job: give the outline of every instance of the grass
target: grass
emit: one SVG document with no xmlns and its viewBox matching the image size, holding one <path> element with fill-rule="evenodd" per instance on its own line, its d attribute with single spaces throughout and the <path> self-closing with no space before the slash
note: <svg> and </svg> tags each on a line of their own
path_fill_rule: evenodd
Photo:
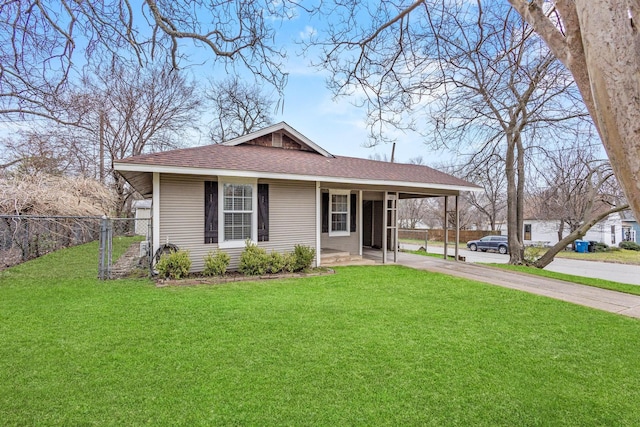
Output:
<svg viewBox="0 0 640 427">
<path fill-rule="evenodd" d="M 148 280 L 96 281 L 96 244 L 61 251 L 0 273 L 0 411 L 3 425 L 482 425 L 640 425 L 640 357 L 640 321 L 533 295 L 448 276 L 393 266 L 337 268 L 337 274 L 312 278 L 207 286 L 157 288 Z"/>
<path fill-rule="evenodd" d="M 616 282 L 602 279 L 572 275 L 550 271 L 533 267 L 504 264 L 486 264 L 496 267 L 519 272 L 571 282 L 595 287 L 617 291 L 636 295 L 640 295 L 640 286 Z"/>
<path fill-rule="evenodd" d="M 594 261 L 640 265 L 640 252 L 629 250 L 622 249 L 618 250 L 601 252 L 579 253 L 574 251 L 563 251 L 557 254 L 556 257 L 580 260 Z"/>
</svg>

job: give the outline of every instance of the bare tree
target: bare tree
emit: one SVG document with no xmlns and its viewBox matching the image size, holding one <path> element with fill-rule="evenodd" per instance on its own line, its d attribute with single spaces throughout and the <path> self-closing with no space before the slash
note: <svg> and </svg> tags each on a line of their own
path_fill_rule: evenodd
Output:
<svg viewBox="0 0 640 427">
<path fill-rule="evenodd" d="M 410 229 L 415 229 L 420 225 L 426 225 L 425 218 L 427 214 L 427 207 L 428 199 L 422 198 L 413 198 L 411 199 L 403 199 L 399 201 L 398 210 L 398 218 L 401 228 Z"/>
<path fill-rule="evenodd" d="M 479 229 L 485 229 L 485 225 L 488 224 L 491 231 L 496 231 L 498 222 L 505 219 L 507 202 L 506 197 L 506 178 L 504 170 L 504 157 L 494 154 L 487 159 L 479 164 L 475 162 L 469 162 L 463 169 L 461 175 L 466 179 L 483 187 L 484 192 L 467 192 L 462 195 L 466 202 L 473 206 L 477 211 L 486 221 L 480 221 L 477 225 Z"/>
<path fill-rule="evenodd" d="M 69 84 L 77 78 L 83 65 L 109 63 L 114 56 L 130 60 L 133 67 L 145 66 L 151 62 L 166 62 L 174 69 L 191 62 L 185 52 L 190 47 L 187 42 L 198 48 L 208 50 L 211 60 L 226 68 L 240 67 L 259 79 L 270 83 L 280 91 L 287 79 L 281 66 L 286 54 L 274 46 L 275 28 L 281 20 L 292 17 L 298 4 L 286 1 L 219 1 L 187 0 L 183 1 L 147 0 L 134 4 L 128 0 L 82 1 L 56 0 L 26 0 L 22 1 L 4 1 L 0 6 L 0 115 L 9 118 L 21 119 L 28 116 L 52 118 L 62 123 L 75 123 L 77 118 L 67 116 L 67 109 L 58 102 Z"/>
<path fill-rule="evenodd" d="M 539 0 L 509 0 L 510 4 L 530 23 L 556 56 L 572 73 L 589 112 L 593 118 L 610 160 L 612 166 L 636 217 L 640 217 L 640 141 L 640 82 L 637 72 L 640 67 L 640 34 L 638 28 L 640 17 L 640 0 L 622 2 L 613 0 L 557 0 L 550 2 Z"/>
<path fill-rule="evenodd" d="M 112 186 L 118 197 L 115 214 L 119 216 L 123 211 L 133 191 L 113 168 L 113 161 L 126 157 L 179 147 L 186 138 L 199 111 L 200 104 L 195 85 L 191 83 L 178 71 L 166 66 L 151 65 L 143 70 L 131 69 L 115 61 L 108 67 L 101 68 L 83 81 L 83 86 L 70 92 L 68 114 L 77 117 L 78 126 L 54 125 L 48 123 L 25 132 L 20 138 L 7 141 L 9 160 L 15 161 L 12 169 L 20 169 L 26 172 L 42 172 L 57 174 L 78 175 L 95 178 Z"/>
<path fill-rule="evenodd" d="M 333 73 L 332 87 L 337 94 L 348 94 L 358 87 L 365 94 L 371 126 L 381 129 L 387 124 L 421 131 L 430 145 L 474 152 L 480 162 L 498 153 L 504 153 L 504 168 L 507 192 L 507 219 L 509 226 L 510 263 L 523 263 L 524 245 L 520 231 L 522 227 L 527 148 L 558 134 L 567 121 L 576 120 L 587 114 L 569 75 L 543 44 L 532 35 L 532 31 L 507 4 L 484 1 L 470 2 L 453 2 L 444 0 L 418 1 L 408 5 L 382 1 L 373 6 L 355 1 L 343 2 L 331 16 L 342 18 L 328 37 L 314 43 L 324 49 L 319 66 L 326 67 Z"/>
<path fill-rule="evenodd" d="M 558 220 L 558 243 L 552 247 L 539 259 L 534 262 L 535 267 L 543 268 L 553 261 L 555 255 L 577 239 L 582 238 L 593 225 L 612 214 L 628 209 L 628 205 L 620 195 L 612 169 L 608 163 L 595 158 L 593 152 L 585 145 L 550 153 L 546 160 L 546 166 L 539 166 L 540 175 L 539 179 L 544 187 L 534 196 L 537 202 L 535 215 L 541 218 Z M 565 237 L 565 227 L 569 229 Z"/>
<path fill-rule="evenodd" d="M 82 118 L 82 125 L 92 130 L 86 134 L 95 142 L 86 146 L 96 152 L 95 141 L 99 143 L 98 151 L 101 165 L 99 174 L 102 179 L 109 175 L 119 201 L 118 217 L 132 193 L 121 176 L 113 168 L 113 162 L 126 157 L 180 147 L 192 126 L 200 107 L 200 101 L 194 84 L 189 82 L 181 73 L 166 66 L 152 66 L 142 71 L 129 69 L 116 63 L 109 67 L 98 69 L 95 78 L 86 82 L 86 90 L 92 92 L 85 95 L 92 98 L 91 110 Z"/>
<path fill-rule="evenodd" d="M 205 93 L 205 100 L 212 106 L 211 111 L 213 118 L 211 125 L 210 136 L 213 143 L 218 143 L 244 135 L 261 128 L 271 125 L 273 120 L 270 113 L 275 102 L 265 94 L 261 86 L 244 82 L 235 76 L 220 82 L 211 82 L 209 89 Z"/>
</svg>

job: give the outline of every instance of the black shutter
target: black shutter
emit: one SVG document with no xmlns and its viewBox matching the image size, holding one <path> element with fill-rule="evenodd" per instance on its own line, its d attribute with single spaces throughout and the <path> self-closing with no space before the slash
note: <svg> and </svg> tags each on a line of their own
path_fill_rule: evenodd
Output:
<svg viewBox="0 0 640 427">
<path fill-rule="evenodd" d="M 214 181 L 205 181 L 205 201 L 204 205 L 205 209 L 205 224 L 204 243 L 218 243 L 218 182 Z"/>
<path fill-rule="evenodd" d="M 258 184 L 258 242 L 264 242 L 269 241 L 269 188 L 268 184 Z"/>
<path fill-rule="evenodd" d="M 322 208 L 322 232 L 324 233 L 328 233 L 329 231 L 329 193 L 322 193 L 321 210 Z"/>
<path fill-rule="evenodd" d="M 351 202 L 350 211 L 350 232 L 355 232 L 356 230 L 357 218 L 357 198 L 356 194 L 351 194 L 350 204 Z"/>
</svg>

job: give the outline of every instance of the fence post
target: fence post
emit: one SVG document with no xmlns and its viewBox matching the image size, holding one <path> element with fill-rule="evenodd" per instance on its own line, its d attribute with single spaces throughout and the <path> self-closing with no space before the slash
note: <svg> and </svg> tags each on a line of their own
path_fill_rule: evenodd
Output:
<svg viewBox="0 0 640 427">
<path fill-rule="evenodd" d="M 428 229 L 426 229 L 425 232 L 425 244 L 424 249 L 425 247 L 425 253 L 429 252 L 428 251 Z"/>
<path fill-rule="evenodd" d="M 112 254 L 113 230 L 113 222 L 111 219 L 107 219 L 107 249 L 108 255 L 106 275 L 106 279 L 111 279 Z"/>
<path fill-rule="evenodd" d="M 22 261 L 24 262 L 28 260 L 30 251 L 29 250 L 29 244 L 30 240 L 29 231 L 29 219 L 27 218 L 28 219 L 24 219 L 24 235 L 23 242 L 22 257 Z"/>
<path fill-rule="evenodd" d="M 108 277 L 108 269 L 107 265 L 110 263 L 108 257 L 108 246 L 110 246 L 108 242 L 109 238 L 108 233 L 108 219 L 106 215 L 104 215 L 101 220 L 100 227 L 99 250 L 99 280 L 106 280 Z"/>
</svg>

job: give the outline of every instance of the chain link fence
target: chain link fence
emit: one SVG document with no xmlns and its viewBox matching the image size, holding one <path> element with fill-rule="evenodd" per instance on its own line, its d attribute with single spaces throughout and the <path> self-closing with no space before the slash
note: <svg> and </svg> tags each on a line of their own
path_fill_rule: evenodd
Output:
<svg viewBox="0 0 640 427">
<path fill-rule="evenodd" d="M 1 215 L 0 220 L 0 267 L 6 268 L 41 256 L 59 249 L 86 243 L 99 239 L 100 217 L 37 216 L 15 215 Z"/>
<path fill-rule="evenodd" d="M 112 218 L 102 217 L 100 223 L 99 256 L 98 277 L 103 280 L 126 276 L 131 270 L 142 267 L 151 268 L 152 262 L 151 247 L 152 249 L 151 238 L 152 232 L 151 219 L 147 218 Z M 113 236 L 132 236 L 134 235 L 142 236 L 143 240 L 133 245 L 114 263 L 113 256 Z"/>
<path fill-rule="evenodd" d="M 60 249 L 87 243 L 98 240 L 100 250 L 98 257 L 98 276 L 102 279 L 107 279 L 124 274 L 123 269 L 132 267 L 131 263 L 149 256 L 151 244 L 151 219 L 91 217 L 81 216 L 38 216 L 16 215 L 0 215 L 0 270 L 44 255 Z M 127 259 L 123 260 L 121 265 L 114 265 L 113 254 L 113 236 L 133 236 L 138 234 L 143 241 L 136 244 L 136 252 L 132 249 L 125 254 Z M 132 261 L 128 265 L 125 261 Z"/>
</svg>

